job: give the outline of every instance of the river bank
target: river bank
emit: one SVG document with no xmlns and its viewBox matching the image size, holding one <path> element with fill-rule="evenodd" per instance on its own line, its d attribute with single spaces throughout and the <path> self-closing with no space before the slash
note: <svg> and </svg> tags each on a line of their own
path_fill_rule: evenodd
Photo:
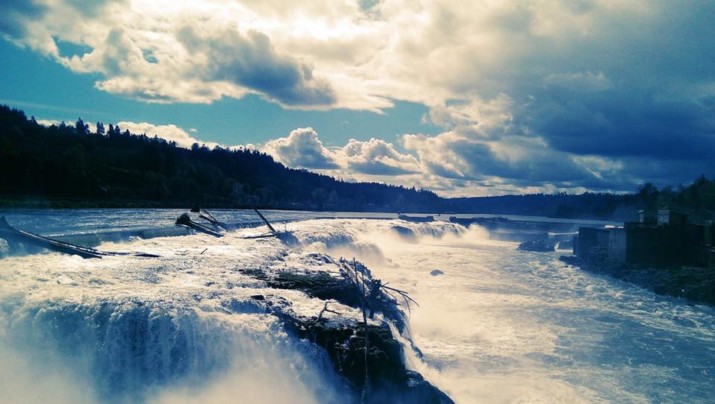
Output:
<svg viewBox="0 0 715 404">
<path fill-rule="evenodd" d="M 682 298 L 693 304 L 707 304 L 715 307 L 715 270 L 711 268 L 683 267 L 679 268 L 654 268 L 630 266 L 625 264 L 591 263 L 573 256 L 562 256 L 560 260 L 588 272 L 607 275 L 636 285 L 652 291 L 658 294 Z"/>
</svg>

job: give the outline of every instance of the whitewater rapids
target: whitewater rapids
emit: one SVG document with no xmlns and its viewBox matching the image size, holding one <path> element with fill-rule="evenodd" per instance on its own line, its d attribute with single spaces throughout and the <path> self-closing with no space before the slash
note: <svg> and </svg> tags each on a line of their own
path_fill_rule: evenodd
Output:
<svg viewBox="0 0 715 404">
<path fill-rule="evenodd" d="M 0 402 L 231 402 L 341 402 L 348 392 L 321 350 L 286 333 L 279 321 L 254 303 L 251 296 L 262 295 L 277 305 L 288 305 L 298 316 L 316 316 L 324 303 L 295 290 L 267 290 L 264 284 L 239 271 L 254 269 L 337 272 L 337 266 L 325 257 L 356 259 L 365 263 L 377 278 L 407 292 L 420 304 L 410 313 L 410 336 L 423 355 L 406 348 L 408 367 L 418 371 L 458 403 L 646 402 L 709 401 L 715 394 L 715 313 L 711 307 L 691 306 L 675 298 L 662 297 L 628 284 L 585 272 L 558 261 L 558 253 L 517 252 L 515 243 L 491 241 L 484 230 L 440 222 L 417 224 L 394 220 L 318 219 L 287 224 L 300 243 L 290 247 L 273 238 L 245 239 L 262 229 L 240 229 L 219 239 L 204 235 L 142 240 L 98 246 L 104 250 L 139 251 L 159 254 L 161 258 L 113 257 L 93 261 L 54 253 L 0 259 Z M 343 317 L 360 318 L 359 311 L 336 302 L 330 306 Z"/>
</svg>

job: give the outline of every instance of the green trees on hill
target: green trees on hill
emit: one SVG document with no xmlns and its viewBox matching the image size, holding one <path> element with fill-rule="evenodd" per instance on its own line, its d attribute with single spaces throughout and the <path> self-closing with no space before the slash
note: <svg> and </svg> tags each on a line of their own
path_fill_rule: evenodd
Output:
<svg viewBox="0 0 715 404">
<path fill-rule="evenodd" d="M 671 186 L 659 189 L 651 183 L 647 183 L 640 187 L 636 196 L 644 206 L 653 209 L 664 207 L 681 208 L 679 209 L 691 210 L 695 213 L 711 211 L 715 212 L 715 179 L 709 180 L 703 175 L 687 186 L 680 185 L 675 191 Z"/>
<path fill-rule="evenodd" d="M 45 127 L 20 111 L 0 105 L 0 203 L 26 205 L 33 200 L 70 200 L 65 206 L 127 207 L 132 206 L 185 207 L 196 204 L 206 207 L 254 207 L 296 209 L 359 211 L 484 213 L 626 220 L 633 219 L 638 209 L 663 206 L 682 207 L 698 211 L 715 211 L 715 181 L 702 177 L 687 187 L 657 189 L 653 184 L 644 184 L 635 194 L 625 195 L 587 193 L 582 195 L 515 195 L 479 198 L 441 198 L 429 191 L 374 183 L 350 183 L 308 171 L 288 168 L 256 150 L 216 148 L 195 144 L 189 149 L 178 147 L 175 142 L 122 130 L 118 125 L 97 123 L 94 133 L 81 118 L 73 125 L 62 124 Z"/>
<path fill-rule="evenodd" d="M 255 150 L 216 148 L 210 149 L 204 145 L 194 144 L 190 150 L 178 147 L 175 143 L 142 134 L 133 134 L 115 125 L 98 123 L 94 133 L 81 118 L 72 126 L 62 124 L 45 127 L 26 117 L 23 112 L 2 106 L 0 110 L 0 197 L 17 200 L 67 198 L 82 200 L 84 204 L 99 206 L 144 205 L 155 206 L 185 206 L 198 203 L 204 206 L 247 207 L 256 206 L 278 208 L 356 210 L 435 210 L 441 199 L 432 192 L 372 183 L 349 183 L 311 172 L 287 168 L 269 156 Z"/>
</svg>

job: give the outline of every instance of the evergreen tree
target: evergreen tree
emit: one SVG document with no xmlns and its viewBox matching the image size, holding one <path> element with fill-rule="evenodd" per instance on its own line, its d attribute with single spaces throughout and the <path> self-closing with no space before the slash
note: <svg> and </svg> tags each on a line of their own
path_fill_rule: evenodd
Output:
<svg viewBox="0 0 715 404">
<path fill-rule="evenodd" d="M 89 134 L 89 129 L 88 125 L 84 123 L 84 121 L 80 118 L 77 119 L 75 126 L 75 133 L 78 135 L 85 135 Z"/>
</svg>

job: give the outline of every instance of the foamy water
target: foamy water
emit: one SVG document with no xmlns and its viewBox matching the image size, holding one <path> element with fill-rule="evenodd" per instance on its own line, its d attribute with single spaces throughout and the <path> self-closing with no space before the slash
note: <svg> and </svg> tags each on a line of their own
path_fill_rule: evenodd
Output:
<svg viewBox="0 0 715 404">
<path fill-rule="evenodd" d="M 543 402 L 710 402 L 715 395 L 715 312 L 711 307 L 687 305 L 683 300 L 660 296 L 626 283 L 588 273 L 560 262 L 557 253 L 535 253 L 516 250 L 516 244 L 491 241 L 479 228 L 455 229 L 448 225 L 409 225 L 417 236 L 413 238 L 398 237 L 391 229 L 393 222 L 353 224 L 358 247 L 354 253 L 358 257 L 372 245 L 379 246 L 380 255 L 364 254 L 377 276 L 410 293 L 421 305 L 412 312 L 410 320 L 414 341 L 422 350 L 426 364 L 417 360 L 414 365 L 459 402 Z M 344 254 L 351 248 L 342 246 L 334 249 Z M 437 268 L 443 275 L 430 275 Z"/>
<path fill-rule="evenodd" d="M 244 239 L 262 229 L 236 230 L 219 239 L 203 235 L 134 241 L 99 246 L 107 250 L 143 251 L 160 254 L 162 258 L 112 257 L 92 261 L 54 253 L 0 260 L 0 392 L 0 402 L 84 402 L 109 401 L 184 402 L 274 402 L 343 402 L 345 389 L 320 351 L 286 333 L 276 319 L 251 302 L 251 295 L 261 294 L 276 304 L 290 303 L 290 310 L 305 316 L 316 315 L 324 304 L 297 291 L 271 290 L 238 270 L 259 268 L 338 271 L 324 256 L 354 258 L 365 262 L 382 281 L 406 291 L 420 303 L 410 314 L 411 338 L 424 355 L 421 359 L 408 350 L 408 364 L 460 403 L 501 402 L 708 402 L 715 394 L 715 314 L 712 308 L 688 305 L 676 299 L 662 297 L 618 281 L 586 273 L 559 262 L 557 253 L 518 252 L 514 243 L 491 241 L 483 230 L 444 223 L 416 224 L 392 220 L 308 220 L 287 224 L 301 243 L 295 247 L 284 246 L 276 239 Z M 357 310 L 333 303 L 340 316 L 359 317 Z"/>
</svg>

